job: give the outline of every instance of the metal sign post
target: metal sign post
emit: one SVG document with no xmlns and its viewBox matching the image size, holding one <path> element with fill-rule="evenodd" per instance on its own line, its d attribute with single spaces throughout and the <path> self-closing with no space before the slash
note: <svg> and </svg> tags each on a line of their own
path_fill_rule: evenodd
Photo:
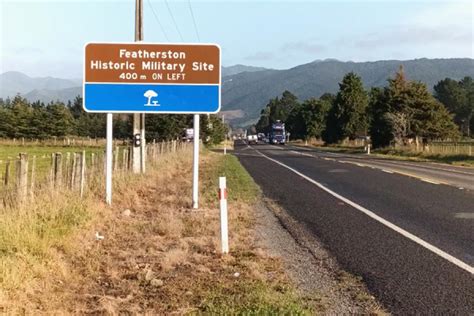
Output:
<svg viewBox="0 0 474 316">
<path fill-rule="evenodd" d="M 193 201 L 193 208 L 198 210 L 198 196 L 199 196 L 198 192 L 199 188 L 198 189 L 199 171 L 199 159 L 200 137 L 200 118 L 199 114 L 195 114 L 193 122 L 194 127 L 193 146 L 193 189 L 192 193 Z"/>
<path fill-rule="evenodd" d="M 113 113 L 107 113 L 106 138 L 106 203 L 111 206 L 112 200 L 112 164 L 113 154 L 112 150 L 113 146 Z"/>
</svg>

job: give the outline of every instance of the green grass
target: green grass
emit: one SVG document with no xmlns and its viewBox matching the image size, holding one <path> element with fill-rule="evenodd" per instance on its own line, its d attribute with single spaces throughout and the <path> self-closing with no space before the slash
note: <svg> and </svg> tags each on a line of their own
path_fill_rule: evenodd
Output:
<svg viewBox="0 0 474 316">
<path fill-rule="evenodd" d="M 45 270 L 51 257 L 51 249 L 66 249 L 69 245 L 68 237 L 74 231 L 92 218 L 93 214 L 93 209 L 76 195 L 69 193 L 45 195 L 34 203 L 15 209 L 4 209 L 0 214 L 0 289 L 5 290 L 18 288 L 25 281 L 41 275 L 41 271 Z"/>
<path fill-rule="evenodd" d="M 291 287 L 276 283 L 274 284 L 269 284 L 260 280 L 250 280 L 240 279 L 238 280 L 221 283 L 209 293 L 199 307 L 200 311 L 206 314 L 217 315 L 309 315 L 313 314 L 310 308 L 305 305 Z"/>
<path fill-rule="evenodd" d="M 15 166 L 14 162 L 20 153 L 27 153 L 29 161 L 29 170 L 31 170 L 32 166 L 31 162 L 34 156 L 36 156 L 36 175 L 38 180 L 39 180 L 50 172 L 51 164 L 51 154 L 59 152 L 63 154 L 64 160 L 67 152 L 71 153 L 86 151 L 87 159 L 86 157 L 88 163 L 90 161 L 91 153 L 103 153 L 104 149 L 97 147 L 86 147 L 40 146 L 27 146 L 5 145 L 0 145 L 0 181 L 3 179 L 6 166 L 6 161 L 10 160 L 12 162 L 10 166 L 12 179 L 14 174 Z M 65 163 L 63 160 L 63 168 Z"/>
<path fill-rule="evenodd" d="M 216 273 L 228 276 L 218 282 L 211 282 L 199 290 L 203 295 L 197 314 L 224 315 L 310 315 L 314 314 L 310 305 L 311 299 L 302 297 L 297 293 L 295 288 L 284 275 L 283 270 L 278 261 L 260 258 L 247 244 L 233 247 L 231 261 L 225 269 Z M 204 203 L 217 208 L 217 199 L 218 177 L 225 176 L 227 181 L 228 199 L 232 212 L 239 213 L 238 207 L 244 207 L 248 210 L 253 208 L 261 193 L 260 189 L 236 157 L 232 155 L 205 151 L 203 157 L 209 156 L 212 163 L 205 163 L 202 167 L 201 191 Z M 231 223 L 234 229 L 234 235 L 238 231 L 248 237 L 248 230 L 254 229 L 255 223 L 252 216 L 239 215 Z M 260 275 L 265 276 L 270 273 L 273 277 L 259 279 L 251 274 L 254 269 L 259 271 Z M 236 271 L 240 271 L 241 275 L 237 278 L 231 275 Z M 248 267 L 246 262 L 253 262 L 256 266 Z"/>
<path fill-rule="evenodd" d="M 390 159 L 410 161 L 415 161 L 436 162 L 461 166 L 474 167 L 474 156 L 471 156 L 459 154 L 451 154 L 447 155 L 439 154 L 431 154 L 406 150 L 389 148 L 382 148 L 380 149 L 373 149 L 371 153 L 380 157 Z M 326 151 L 336 153 L 359 154 L 365 153 L 364 149 L 360 147 L 329 146 L 310 146 Z"/>
<path fill-rule="evenodd" d="M 252 203 L 256 201 L 260 192 L 259 188 L 248 173 L 243 167 L 235 156 L 229 154 L 225 155 L 221 154 L 215 154 L 220 156 L 217 164 L 214 168 L 203 173 L 209 178 L 207 182 L 214 183 L 217 192 L 219 177 L 226 177 L 228 197 L 228 201 L 239 201 L 247 203 Z M 205 199 L 215 200 L 215 194 L 209 194 L 209 191 L 205 191 L 204 194 Z"/>
<path fill-rule="evenodd" d="M 457 155 L 453 154 L 449 155 L 435 154 L 427 154 L 420 152 L 414 152 L 403 150 L 391 149 L 387 149 L 378 149 L 373 151 L 373 153 L 383 157 L 399 160 L 418 161 L 423 161 L 438 162 L 447 164 L 463 166 L 474 167 L 474 156 L 462 155 Z"/>
</svg>

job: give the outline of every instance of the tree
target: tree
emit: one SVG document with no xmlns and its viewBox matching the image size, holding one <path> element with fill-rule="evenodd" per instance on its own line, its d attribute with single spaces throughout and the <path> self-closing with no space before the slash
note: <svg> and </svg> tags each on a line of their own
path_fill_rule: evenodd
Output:
<svg viewBox="0 0 474 316">
<path fill-rule="evenodd" d="M 50 136 L 62 137 L 67 135 L 71 135 L 73 131 L 74 125 L 74 119 L 69 109 L 62 103 L 50 103 L 46 108 L 48 115 L 49 122 L 46 126 Z"/>
<path fill-rule="evenodd" d="M 302 116 L 304 120 L 306 129 L 306 139 L 313 137 L 316 138 L 321 138 L 322 134 L 326 127 L 326 121 L 328 112 L 331 105 L 326 101 L 319 100 L 312 98 L 304 102 L 302 106 Z"/>
<path fill-rule="evenodd" d="M 184 135 L 184 130 L 192 125 L 192 115 L 162 114 L 164 115 L 146 115 L 146 124 L 145 124 L 147 131 L 146 136 L 148 140 L 156 139 L 157 140 L 170 140 L 180 138 Z M 204 116 L 200 116 L 204 119 L 201 121 L 205 120 Z"/>
<path fill-rule="evenodd" d="M 368 114 L 369 124 L 369 135 L 370 135 L 372 144 L 375 148 L 388 146 L 394 138 L 393 129 L 395 117 L 390 117 L 388 110 L 388 103 L 383 89 L 378 87 L 370 89 L 369 96 Z"/>
<path fill-rule="evenodd" d="M 282 95 L 281 99 L 277 97 L 269 100 L 269 102 L 261 112 L 260 118 L 256 125 L 257 132 L 267 133 L 270 131 L 272 124 L 279 120 L 279 121 L 286 122 L 291 112 L 294 108 L 298 106 L 297 96 L 288 91 L 284 91 Z"/>
<path fill-rule="evenodd" d="M 303 116 L 303 105 L 301 104 L 293 108 L 288 117 L 286 124 L 286 129 L 290 132 L 293 139 L 307 139 L 307 131 L 306 124 L 305 120 Z"/>
<path fill-rule="evenodd" d="M 204 143 L 211 144 L 215 145 L 220 143 L 225 140 L 225 137 L 228 131 L 228 128 L 217 115 L 203 115 L 200 124 L 200 136 Z"/>
<path fill-rule="evenodd" d="M 470 77 L 464 77 L 460 82 L 461 87 L 463 88 L 466 94 L 466 102 L 462 109 L 462 114 L 465 118 L 465 121 L 462 122 L 467 136 L 470 137 L 471 135 L 471 125 L 474 125 L 474 80 Z"/>
<path fill-rule="evenodd" d="M 328 139 L 332 142 L 336 142 L 348 137 L 352 139 L 360 135 L 366 135 L 368 127 L 366 114 L 366 110 L 368 105 L 368 97 L 366 91 L 364 90 L 361 78 L 352 72 L 345 75 L 342 81 L 339 85 L 339 91 L 336 96 L 333 108 L 330 113 L 328 123 L 332 125 L 329 128 L 332 135 Z"/>
<path fill-rule="evenodd" d="M 470 122 L 473 116 L 474 110 L 474 104 L 472 96 L 474 92 L 474 84 L 471 77 L 466 77 L 458 82 L 452 79 L 448 78 L 440 81 L 434 86 L 435 96 L 438 100 L 446 106 L 450 113 L 454 114 L 454 120 L 464 134 L 470 137 Z"/>
</svg>

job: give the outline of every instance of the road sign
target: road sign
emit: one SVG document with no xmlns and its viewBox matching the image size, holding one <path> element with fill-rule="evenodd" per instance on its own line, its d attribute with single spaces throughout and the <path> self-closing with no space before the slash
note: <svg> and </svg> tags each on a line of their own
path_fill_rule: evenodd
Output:
<svg viewBox="0 0 474 316">
<path fill-rule="evenodd" d="M 136 43 L 90 43 L 85 46 L 83 101 L 84 109 L 89 112 L 120 113 L 217 113 L 220 109 L 220 91 L 221 81 L 220 46 L 213 44 L 152 44 Z"/>
</svg>

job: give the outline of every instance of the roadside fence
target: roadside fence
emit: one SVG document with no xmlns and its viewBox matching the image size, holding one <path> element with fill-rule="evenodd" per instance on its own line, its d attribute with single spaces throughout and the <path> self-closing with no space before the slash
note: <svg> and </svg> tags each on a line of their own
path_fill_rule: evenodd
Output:
<svg viewBox="0 0 474 316">
<path fill-rule="evenodd" d="M 105 165 L 105 152 L 88 152 L 84 150 L 79 152 L 53 153 L 49 157 L 43 156 L 29 155 L 25 152 L 19 153 L 17 158 L 0 161 L 0 208 L 12 206 L 34 200 L 35 196 L 54 190 L 70 190 L 83 197 L 86 192 L 104 183 Z M 146 145 L 146 162 L 150 167 L 166 155 L 175 154 L 192 149 L 192 143 L 183 142 L 175 140 L 166 142 L 154 142 Z M 127 146 L 115 146 L 113 152 L 113 172 L 114 178 L 123 176 L 132 173 L 132 148 Z M 37 168 L 41 164 L 44 168 Z"/>
</svg>

